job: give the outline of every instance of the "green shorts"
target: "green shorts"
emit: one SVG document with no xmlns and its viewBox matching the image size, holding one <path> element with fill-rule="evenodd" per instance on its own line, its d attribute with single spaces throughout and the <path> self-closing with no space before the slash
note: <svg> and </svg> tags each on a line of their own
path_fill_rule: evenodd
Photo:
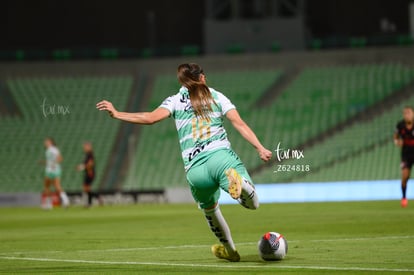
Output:
<svg viewBox="0 0 414 275">
<path fill-rule="evenodd" d="M 61 171 L 59 170 L 57 171 L 48 171 L 45 173 L 45 177 L 51 179 L 61 178 L 60 177 L 61 175 Z"/>
<path fill-rule="evenodd" d="M 213 205 L 217 203 L 220 196 L 220 188 L 228 193 L 228 180 L 225 174 L 225 171 L 230 168 L 234 168 L 241 176 L 252 183 L 251 179 L 246 169 L 240 159 L 234 151 L 230 149 L 219 149 L 209 154 L 209 155 L 202 164 L 195 164 L 187 173 L 187 179 L 190 186 L 193 198 L 199 205 L 203 209 L 212 207 Z"/>
</svg>

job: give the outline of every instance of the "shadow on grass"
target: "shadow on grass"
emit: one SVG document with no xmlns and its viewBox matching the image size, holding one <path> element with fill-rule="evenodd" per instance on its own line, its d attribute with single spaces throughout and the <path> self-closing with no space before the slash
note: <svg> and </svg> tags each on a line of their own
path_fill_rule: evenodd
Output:
<svg viewBox="0 0 414 275">
<path fill-rule="evenodd" d="M 263 264 L 276 264 L 281 262 L 283 261 L 265 261 L 260 258 L 257 254 L 254 254 L 250 255 L 243 255 L 241 258 L 240 262 L 248 263 Z"/>
</svg>

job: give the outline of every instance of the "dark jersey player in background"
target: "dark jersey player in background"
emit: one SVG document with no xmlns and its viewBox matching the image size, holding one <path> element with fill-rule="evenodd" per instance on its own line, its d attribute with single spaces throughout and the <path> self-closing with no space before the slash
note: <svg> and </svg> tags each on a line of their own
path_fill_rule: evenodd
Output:
<svg viewBox="0 0 414 275">
<path fill-rule="evenodd" d="M 402 177 L 401 182 L 402 194 L 401 207 L 407 207 L 408 201 L 406 197 L 407 183 L 410 176 L 411 168 L 414 163 L 414 111 L 413 107 L 406 106 L 403 110 L 403 120 L 398 122 L 396 130 L 394 134 L 394 141 L 395 145 L 401 147 L 401 172 Z"/>
<path fill-rule="evenodd" d="M 83 163 L 78 165 L 78 170 L 80 171 L 84 170 L 83 191 L 87 196 L 87 202 L 86 207 L 90 207 L 92 204 L 92 195 L 91 188 L 93 181 L 95 177 L 95 163 L 92 145 L 90 142 L 85 142 L 83 145 L 83 149 L 85 153 L 85 158 Z"/>
</svg>

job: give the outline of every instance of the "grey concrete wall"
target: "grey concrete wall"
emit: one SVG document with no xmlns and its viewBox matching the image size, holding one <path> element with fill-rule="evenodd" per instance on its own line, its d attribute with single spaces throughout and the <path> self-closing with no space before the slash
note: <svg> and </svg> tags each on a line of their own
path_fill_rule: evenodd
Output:
<svg viewBox="0 0 414 275">
<path fill-rule="evenodd" d="M 270 50 L 272 43 L 276 42 L 280 45 L 282 49 L 289 49 L 300 50 L 305 48 L 305 34 L 303 18 L 272 18 L 256 20 L 228 20 L 224 21 L 216 20 L 204 20 L 204 47 L 207 54 L 225 53 L 227 48 L 233 44 L 241 44 L 244 48 L 246 52 L 265 52 Z"/>
<path fill-rule="evenodd" d="M 40 208 L 41 198 L 41 194 L 39 193 L 0 193 L 0 207 L 21 206 L 39 206 Z"/>
</svg>

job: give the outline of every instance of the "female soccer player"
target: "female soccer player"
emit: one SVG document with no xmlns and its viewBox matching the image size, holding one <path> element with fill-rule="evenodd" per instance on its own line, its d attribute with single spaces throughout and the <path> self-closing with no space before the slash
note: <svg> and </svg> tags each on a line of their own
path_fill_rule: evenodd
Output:
<svg viewBox="0 0 414 275">
<path fill-rule="evenodd" d="M 92 199 L 91 186 L 95 177 L 95 161 L 92 146 L 93 145 L 89 142 L 84 142 L 83 145 L 83 150 L 85 154 L 85 158 L 83 163 L 78 165 L 77 168 L 78 171 L 84 171 L 83 190 L 84 194 L 88 195 L 87 196 L 87 203 L 84 207 L 90 207 L 92 204 Z"/>
<path fill-rule="evenodd" d="M 128 113 L 116 111 L 111 102 L 104 100 L 97 104 L 98 110 L 107 111 L 114 118 L 129 122 L 141 124 L 153 124 L 171 116 L 174 118 L 178 134 L 186 175 L 193 197 L 203 211 L 211 230 L 222 244 L 220 245 L 212 245 L 212 252 L 216 257 L 230 261 L 239 261 L 240 257 L 231 236 L 230 230 L 219 208 L 218 201 L 220 194 L 220 188 L 227 192 L 244 207 L 250 209 L 257 209 L 259 204 L 253 183 L 245 167 L 235 152 L 231 149 L 223 123 L 222 117 L 226 116 L 238 131 L 257 151 L 263 162 L 271 159 L 272 153 L 263 146 L 248 125 L 241 119 L 237 110 L 230 100 L 221 93 L 207 86 L 205 74 L 200 66 L 193 63 L 179 65 L 177 73 L 178 80 L 182 86 L 177 94 L 169 97 L 156 109 L 151 112 Z"/>
<path fill-rule="evenodd" d="M 60 196 L 62 205 L 66 208 L 69 204 L 69 200 L 66 194 L 63 190 L 60 183 L 61 169 L 60 163 L 61 163 L 63 159 L 58 148 L 56 146 L 56 142 L 51 138 L 49 137 L 44 140 L 44 145 L 46 149 L 45 155 L 46 155 L 45 179 L 44 182 L 44 193 L 46 197 L 45 201 L 42 208 L 49 209 L 53 208 L 50 196 L 50 185 L 53 185 Z"/>
<path fill-rule="evenodd" d="M 411 106 L 406 106 L 403 110 L 403 120 L 399 121 L 397 125 L 396 130 L 394 134 L 394 141 L 395 145 L 401 147 L 401 184 L 402 194 L 401 207 L 407 207 L 408 203 L 406 196 L 407 183 L 409 179 L 412 167 L 414 163 L 414 110 Z"/>
</svg>

